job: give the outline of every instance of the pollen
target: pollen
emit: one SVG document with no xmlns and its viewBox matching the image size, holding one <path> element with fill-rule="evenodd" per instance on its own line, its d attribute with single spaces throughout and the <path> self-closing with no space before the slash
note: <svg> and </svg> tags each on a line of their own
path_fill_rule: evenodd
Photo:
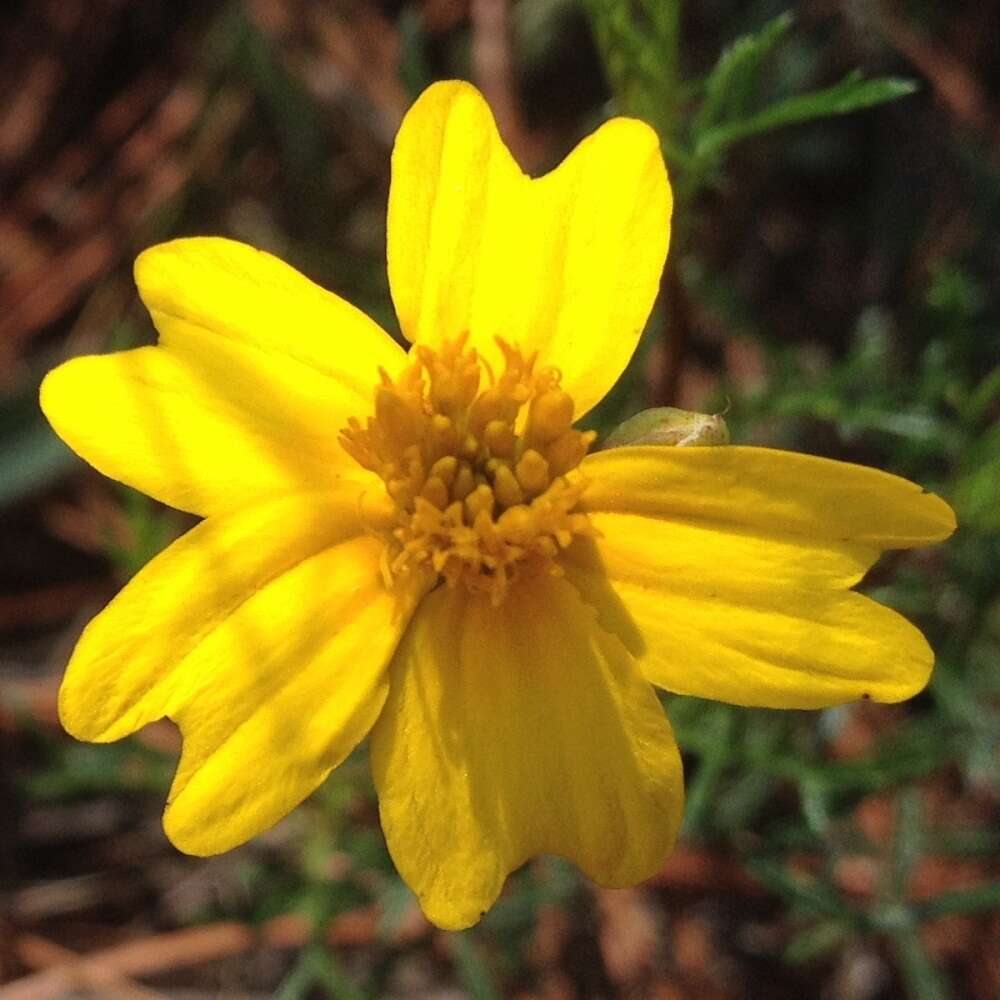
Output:
<svg viewBox="0 0 1000 1000">
<path fill-rule="evenodd" d="M 396 510 L 381 567 L 388 584 L 405 572 L 430 572 L 448 584 L 487 594 L 497 606 L 517 579 L 543 572 L 560 574 L 557 556 L 579 535 L 595 535 L 586 514 L 575 510 L 586 485 L 577 468 L 596 435 L 572 429 L 574 401 L 560 386 L 561 376 L 556 368 L 537 366 L 537 354 L 527 355 L 498 339 L 505 367 L 498 376 L 463 336 L 436 350 L 417 345 L 410 363 L 395 381 L 383 371 L 374 392 L 374 415 L 364 424 L 353 418 L 341 433 L 342 444 L 355 461 L 381 478 Z"/>
</svg>

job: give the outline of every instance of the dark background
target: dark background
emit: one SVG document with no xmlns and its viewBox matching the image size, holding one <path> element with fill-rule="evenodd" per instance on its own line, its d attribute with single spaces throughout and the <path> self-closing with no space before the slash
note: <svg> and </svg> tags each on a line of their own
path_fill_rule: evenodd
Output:
<svg viewBox="0 0 1000 1000">
<path fill-rule="evenodd" d="M 1000 429 L 1000 4 L 813 0 L 793 5 L 796 21 L 762 66 L 754 106 L 835 83 L 851 70 L 915 81 L 916 91 L 895 101 L 758 134 L 733 147 L 705 179 L 684 165 L 707 75 L 726 46 L 788 9 L 787 3 L 691 0 L 683 5 L 670 117 L 658 120 L 678 195 L 675 238 L 662 297 L 636 361 L 595 419 L 601 431 L 650 403 L 727 411 L 734 438 L 869 463 L 912 478 L 954 502 L 962 529 L 947 546 L 884 559 L 865 586 L 922 626 L 939 655 L 932 688 L 906 706 L 855 705 L 822 713 L 750 712 L 674 698 L 667 704 L 685 754 L 689 800 L 683 841 L 660 875 L 638 890 L 599 892 L 552 858 L 529 864 L 479 928 L 456 936 L 429 928 L 385 857 L 363 751 L 278 829 L 233 854 L 207 861 L 182 857 L 165 841 L 158 821 L 177 746 L 168 722 L 112 747 L 75 744 L 59 730 L 54 704 L 61 672 L 78 631 L 136 569 L 187 526 L 184 518 L 90 471 L 53 437 L 36 406 L 39 378 L 64 357 L 148 343 L 153 331 L 136 298 L 129 267 L 139 249 L 174 235 L 221 233 L 270 249 L 395 329 L 384 271 L 384 216 L 392 135 L 410 101 L 434 78 L 471 78 L 492 102 L 505 137 L 528 170 L 541 173 L 608 114 L 636 108 L 630 79 L 658 115 L 664 62 L 647 4 L 617 4 L 644 47 L 616 47 L 575 0 L 373 3 L 332 0 L 3 0 L 0 21 L 0 978 L 0 997 L 470 997 L 991 998 L 1000 993 L 996 740 L 1000 726 Z"/>
</svg>

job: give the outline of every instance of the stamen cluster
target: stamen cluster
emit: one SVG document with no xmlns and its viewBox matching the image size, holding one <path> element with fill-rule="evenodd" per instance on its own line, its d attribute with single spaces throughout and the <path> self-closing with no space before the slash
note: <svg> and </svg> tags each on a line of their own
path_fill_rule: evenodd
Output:
<svg viewBox="0 0 1000 1000">
<path fill-rule="evenodd" d="M 374 416 L 363 425 L 354 418 L 340 435 L 344 447 L 360 464 L 381 477 L 396 508 L 396 525 L 382 565 L 388 583 L 398 574 L 427 567 L 453 586 L 460 582 L 500 603 L 511 583 L 521 574 L 543 571 L 560 572 L 553 558 L 579 534 L 593 534 L 585 513 L 573 512 L 585 485 L 574 472 L 596 435 L 572 429 L 573 399 L 560 388 L 560 373 L 552 367 L 535 371 L 536 355 L 527 355 L 499 340 L 506 367 L 498 378 L 464 337 L 436 349 L 415 346 L 412 361 L 394 382 L 383 370 L 375 394 Z"/>
</svg>

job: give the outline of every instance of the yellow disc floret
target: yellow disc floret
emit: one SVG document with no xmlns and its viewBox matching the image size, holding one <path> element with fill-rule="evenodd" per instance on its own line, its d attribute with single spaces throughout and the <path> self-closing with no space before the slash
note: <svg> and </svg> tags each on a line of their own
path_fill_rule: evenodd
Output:
<svg viewBox="0 0 1000 1000">
<path fill-rule="evenodd" d="M 394 382 L 384 371 L 375 390 L 374 414 L 364 426 L 354 418 L 340 435 L 345 449 L 363 466 L 381 477 L 397 512 L 382 569 L 389 582 L 399 574 L 426 568 L 454 586 L 461 583 L 500 604 L 510 584 L 521 574 L 560 571 L 554 557 L 580 534 L 594 534 L 585 514 L 574 511 L 585 485 L 576 469 L 596 435 L 572 429 L 574 400 L 560 388 L 560 373 L 555 368 L 536 369 L 536 358 L 499 341 L 506 366 L 498 378 L 463 336 L 437 350 L 417 345 L 411 362 Z"/>
</svg>

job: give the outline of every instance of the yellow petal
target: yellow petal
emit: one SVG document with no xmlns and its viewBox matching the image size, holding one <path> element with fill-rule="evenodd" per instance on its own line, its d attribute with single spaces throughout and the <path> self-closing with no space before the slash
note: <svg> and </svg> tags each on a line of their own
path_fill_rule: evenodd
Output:
<svg viewBox="0 0 1000 1000">
<path fill-rule="evenodd" d="M 671 849 L 680 819 L 683 793 L 680 760 L 668 723 L 650 685 L 642 679 L 621 643 L 595 625 L 593 614 L 561 579 L 543 577 L 517 585 L 498 609 L 462 588 L 440 588 L 425 598 L 392 662 L 390 697 L 372 733 L 372 764 L 386 839 L 399 872 L 417 894 L 428 917 L 443 928 L 461 928 L 475 923 L 496 898 L 508 873 L 537 853 L 554 853 L 570 859 L 602 885 L 631 885 L 653 874 Z"/>
<path fill-rule="evenodd" d="M 365 735 L 382 707 L 387 689 L 387 664 L 417 596 L 413 592 L 387 593 L 377 570 L 381 543 L 363 534 L 358 519 L 358 490 L 344 489 L 335 495 L 284 499 L 204 521 L 151 562 L 85 630 L 70 662 L 60 695 L 60 714 L 65 727 L 76 737 L 98 741 L 115 740 L 164 715 L 177 721 L 185 743 L 164 824 L 171 839 L 189 853 L 208 854 L 230 849 L 273 824 L 310 793 Z"/>
<path fill-rule="evenodd" d="M 468 330 L 471 342 L 501 371 L 503 366 L 493 338 L 500 337 L 528 351 L 539 350 L 541 364 L 559 366 L 579 417 L 606 393 L 630 359 L 655 298 L 669 240 L 671 194 L 656 134 L 636 119 L 613 119 L 580 144 L 557 169 L 535 181 L 523 175 L 498 135 L 492 115 L 480 94 L 467 83 L 438 83 L 425 91 L 404 119 L 393 152 L 388 221 L 389 281 L 402 329 L 409 339 L 433 346 Z"/>
<path fill-rule="evenodd" d="M 360 398 L 362 413 L 368 408 L 380 365 L 393 373 L 404 360 L 404 353 L 373 320 L 338 296 L 318 286 L 278 258 L 240 242 L 213 236 L 173 240 L 146 250 L 135 261 L 135 276 L 141 298 L 151 313 L 162 343 L 180 353 L 204 353 L 223 342 L 251 353 L 264 365 L 279 363 L 284 373 L 300 368 L 322 373 L 338 383 L 341 393 L 349 391 Z"/>
<path fill-rule="evenodd" d="M 775 449 L 743 446 L 677 448 L 645 446 L 605 450 L 588 455 L 582 466 L 590 483 L 582 502 L 584 509 L 646 514 L 653 516 L 739 526 L 773 537 L 798 536 L 848 540 L 882 549 L 913 547 L 945 539 L 955 530 L 955 514 L 945 502 L 908 480 L 864 466 Z"/>
<path fill-rule="evenodd" d="M 356 478 L 365 474 L 344 452 L 336 437 L 355 398 L 339 392 L 337 382 L 308 368 L 289 373 L 279 357 L 256 356 L 224 344 L 203 356 L 179 355 L 157 346 L 102 356 L 79 357 L 63 364 L 47 375 L 41 389 L 41 407 L 60 438 L 103 474 L 126 483 L 174 507 L 205 516 L 274 497 L 327 486 L 344 476 Z"/>
<path fill-rule="evenodd" d="M 949 507 L 938 498 L 897 477 L 858 466 L 765 449 L 726 447 L 722 448 L 627 448 L 595 455 L 584 464 L 591 483 L 584 498 L 599 539 L 577 544 L 567 558 L 568 577 L 600 614 L 602 624 L 623 639 L 651 682 L 672 691 L 740 704 L 784 708 L 816 708 L 864 697 L 893 702 L 912 696 L 927 683 L 934 656 L 920 632 L 898 614 L 851 590 L 884 548 L 915 545 L 944 538 L 955 524 Z"/>
<path fill-rule="evenodd" d="M 336 440 L 350 416 L 362 418 L 369 412 L 379 365 L 393 374 L 405 360 L 405 353 L 365 316 L 270 255 L 227 239 L 182 239 L 147 250 L 135 264 L 140 292 L 160 332 L 160 346 L 106 356 L 74 359 L 50 373 L 42 385 L 42 407 L 56 431 L 78 453 L 105 474 L 174 506 L 205 516 L 272 497 L 315 488 L 360 471 Z"/>
</svg>

